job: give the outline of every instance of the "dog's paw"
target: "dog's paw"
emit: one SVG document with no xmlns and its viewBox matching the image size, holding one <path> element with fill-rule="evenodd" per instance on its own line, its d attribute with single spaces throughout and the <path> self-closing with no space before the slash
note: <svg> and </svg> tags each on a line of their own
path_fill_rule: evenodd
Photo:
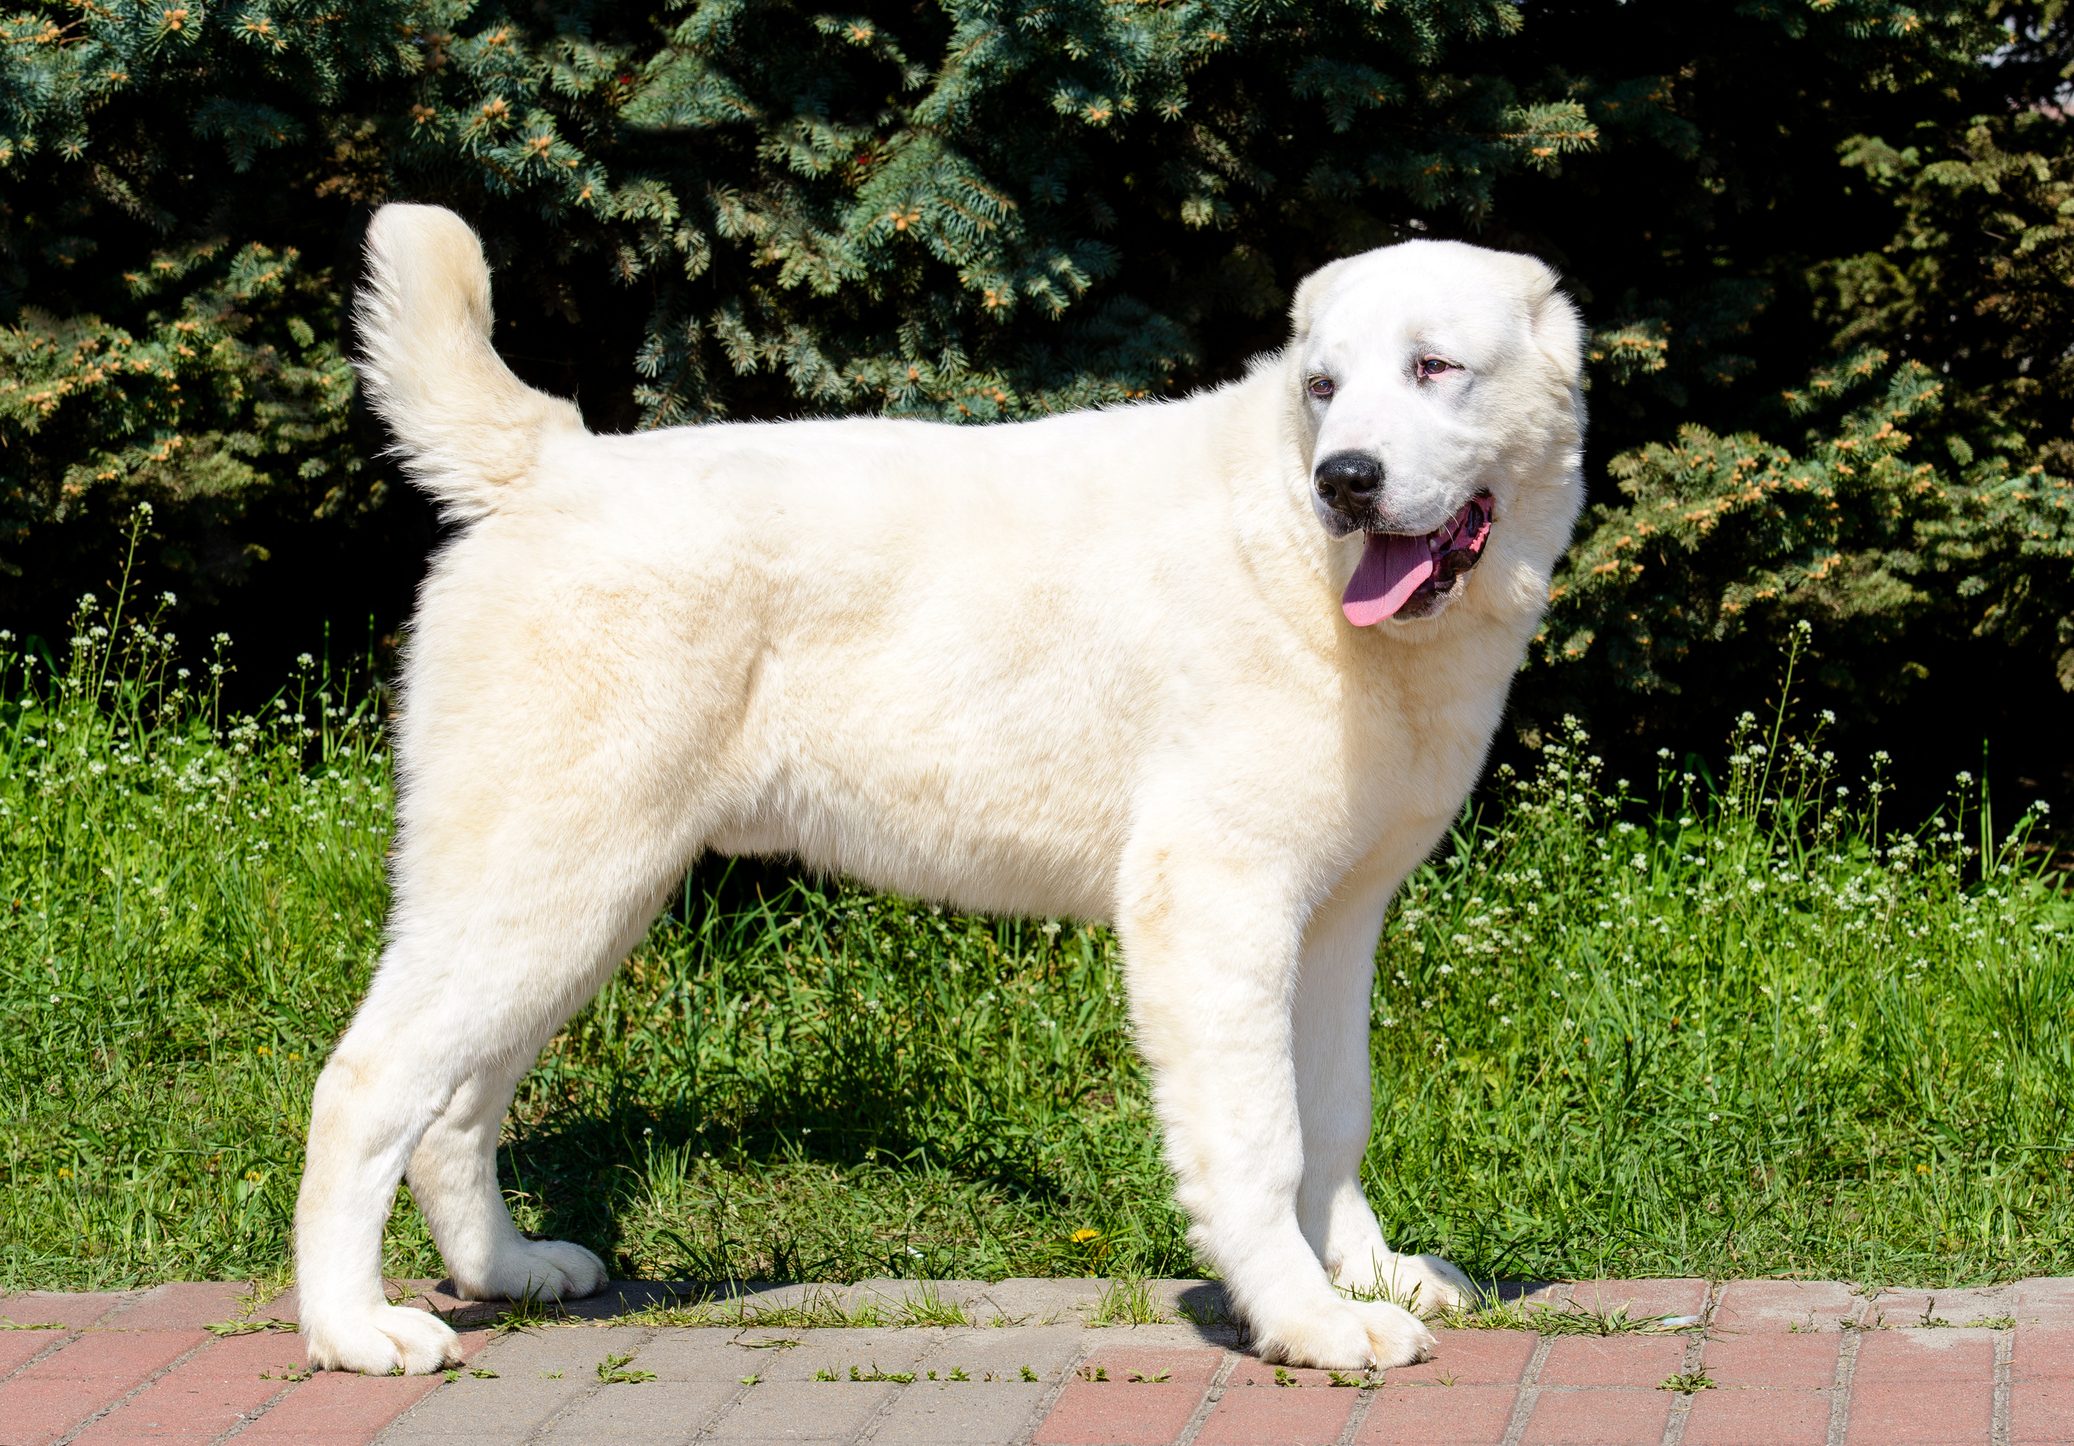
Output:
<svg viewBox="0 0 2074 1446">
<path fill-rule="evenodd" d="M 1293 1365 L 1352 1371 L 1389 1368 L 1428 1359 L 1435 1348 L 1435 1338 L 1423 1322 L 1401 1307 L 1385 1302 L 1335 1302 L 1332 1306 L 1268 1327 L 1255 1327 L 1254 1342 L 1264 1361 Z"/>
<path fill-rule="evenodd" d="M 1377 1256 L 1357 1270 L 1343 1270 L 1335 1283 L 1360 1298 L 1395 1303 L 1421 1316 L 1429 1317 L 1454 1308 L 1477 1303 L 1481 1293 L 1463 1272 L 1439 1256 L 1386 1254 Z"/>
<path fill-rule="evenodd" d="M 457 1294 L 469 1300 L 521 1300 L 529 1297 L 557 1301 L 589 1296 L 603 1288 L 608 1274 L 604 1264 L 593 1252 L 572 1242 L 523 1240 L 496 1253 L 482 1271 L 465 1274 L 456 1271 L 454 1282 Z"/>
<path fill-rule="evenodd" d="M 369 1375 L 428 1374 L 459 1360 L 458 1339 L 453 1329 L 427 1311 L 385 1305 L 362 1312 L 316 1319 L 305 1318 L 301 1326 L 308 1362 L 312 1369 L 356 1372 Z"/>
</svg>

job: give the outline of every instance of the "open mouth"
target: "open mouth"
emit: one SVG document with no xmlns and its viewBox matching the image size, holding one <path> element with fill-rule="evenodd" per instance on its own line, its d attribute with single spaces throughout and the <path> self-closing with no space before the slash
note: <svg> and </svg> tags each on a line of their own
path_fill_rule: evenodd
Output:
<svg viewBox="0 0 2074 1446">
<path fill-rule="evenodd" d="M 1343 596 L 1343 612 L 1352 625 L 1365 628 L 1393 617 L 1417 618 L 1428 615 L 1456 588 L 1458 580 L 1477 564 L 1488 539 L 1493 519 L 1493 500 L 1489 491 L 1478 492 L 1441 527 L 1425 534 L 1364 533 L 1364 551 Z"/>
</svg>

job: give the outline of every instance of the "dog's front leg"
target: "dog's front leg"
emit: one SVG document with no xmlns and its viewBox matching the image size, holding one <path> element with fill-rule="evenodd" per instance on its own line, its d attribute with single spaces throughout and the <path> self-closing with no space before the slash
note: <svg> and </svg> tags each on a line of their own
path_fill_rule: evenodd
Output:
<svg viewBox="0 0 2074 1446">
<path fill-rule="evenodd" d="M 1337 1293 L 1300 1227 L 1296 1206 L 1304 1168 L 1291 1009 L 1301 955 L 1301 910 L 1293 891 L 1264 887 L 1257 870 L 1207 864 L 1156 848 L 1128 875 L 1120 923 L 1137 1042 L 1149 1066 L 1179 1201 L 1191 1220 L 1191 1240 L 1222 1274 L 1228 1292 L 1265 1359 L 1344 1370 L 1399 1365 L 1427 1357 L 1434 1339 L 1419 1319 L 1392 1303 L 1348 1301 Z"/>
<path fill-rule="evenodd" d="M 1360 1171 L 1372 1127 L 1370 1028 L 1375 949 L 1390 889 L 1356 877 L 1314 915 L 1305 942 L 1294 1010 L 1295 1057 L 1305 1153 L 1298 1212 L 1304 1233 L 1336 1285 L 1365 1297 L 1390 1299 L 1426 1316 L 1473 1298 L 1474 1286 L 1452 1265 L 1435 1255 L 1400 1256 L 1389 1248 L 1362 1187 Z"/>
</svg>

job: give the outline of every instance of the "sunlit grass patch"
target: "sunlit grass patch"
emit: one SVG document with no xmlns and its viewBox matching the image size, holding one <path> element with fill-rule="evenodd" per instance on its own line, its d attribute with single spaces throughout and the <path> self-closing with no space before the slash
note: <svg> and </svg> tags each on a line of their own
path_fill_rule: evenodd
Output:
<svg viewBox="0 0 2074 1446">
<path fill-rule="evenodd" d="M 1481 1278 L 1788 1273 L 1939 1286 L 2074 1269 L 2073 909 L 2025 857 L 2038 812 L 1998 821 L 1970 778 L 1927 823 L 1886 818 L 1885 762 L 1849 769 L 1780 715 L 1737 724 L 1717 783 L 1685 756 L 1640 781 L 1609 778 L 1580 728 L 1551 740 L 1528 775 L 1498 777 L 1437 859 L 1412 877 L 1385 924 L 1374 1004 L 1375 1136 L 1363 1174 L 1393 1247 L 1442 1253 Z M 968 917 L 905 899 L 707 862 L 596 1002 L 555 1039 L 520 1090 L 499 1165 L 521 1228 L 584 1240 L 622 1275 L 715 1281 L 1109 1274 L 1123 1281 L 1109 1313 L 1136 1315 L 1128 1281 L 1201 1274 L 1169 1195 L 1142 1073 L 1130 1051 L 1115 939 L 1095 926 Z M 172 1279 L 283 1273 L 310 1088 L 380 949 L 393 784 L 384 736 L 368 699 L 312 659 L 264 709 L 232 715 L 218 686 L 231 649 L 185 675 L 151 608 L 130 596 L 83 605 L 68 650 L 46 659 L 0 633 L 0 1084 L 15 1106 L 0 1140 L 0 1288 L 133 1286 Z M 392 1221 L 385 1270 L 398 1278 L 439 1274 L 439 1261 L 414 1210 Z M 783 1328 L 856 1321 L 850 1307 L 785 1307 L 767 1321 L 721 1298 L 680 1307 Z"/>
</svg>

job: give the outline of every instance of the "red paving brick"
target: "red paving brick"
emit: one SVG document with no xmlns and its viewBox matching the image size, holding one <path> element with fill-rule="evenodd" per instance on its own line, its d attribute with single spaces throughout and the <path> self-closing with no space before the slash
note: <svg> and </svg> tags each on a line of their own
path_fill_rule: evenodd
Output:
<svg viewBox="0 0 2074 1446">
<path fill-rule="evenodd" d="M 1844 1334 L 1840 1333 L 1763 1334 L 1707 1341 L 1703 1350 L 1703 1367 L 1719 1388 L 1752 1387 L 1816 1389 L 1830 1387 L 1834 1382 Z"/>
<path fill-rule="evenodd" d="M 2057 1379 L 2074 1378 L 2074 1328 L 2019 1326 L 2012 1334 L 2012 1379 Z"/>
<path fill-rule="evenodd" d="M 125 1388 L 112 1384 L 102 1388 L 75 1380 L 26 1380 L 18 1378 L 0 1385 L 0 1438 L 10 1446 L 32 1446 L 58 1439 L 112 1400 L 120 1396 Z"/>
<path fill-rule="evenodd" d="M 235 1438 L 240 1443 L 315 1443 L 319 1446 L 348 1442 L 364 1443 L 441 1384 L 439 1376 L 373 1377 L 326 1371 L 293 1386 L 285 1397 Z"/>
<path fill-rule="evenodd" d="M 1631 1389 L 1544 1390 L 1537 1400 L 1522 1439 L 1522 1446 L 1654 1446 L 1661 1436 L 1676 1398 L 1670 1391 Z"/>
<path fill-rule="evenodd" d="M 1199 1446 L 1329 1446 L 1337 1441 L 1351 1416 L 1359 1391 L 1340 1388 L 1279 1388 L 1272 1386 L 1250 1386 L 1226 1390 L 1195 1439 Z"/>
<path fill-rule="evenodd" d="M 189 1351 L 211 1339 L 204 1331 L 177 1331 L 104 1332 L 93 1331 L 82 1334 L 58 1352 L 26 1368 L 16 1380 L 103 1380 L 135 1385 Z"/>
<path fill-rule="evenodd" d="M 251 1288 L 248 1282 L 204 1282 L 161 1285 L 109 1314 L 98 1323 L 102 1328 L 120 1330 L 170 1330 L 197 1329 L 243 1316 Z"/>
<path fill-rule="evenodd" d="M 1332 1388 L 1330 1373 L 1321 1369 L 1280 1367 L 1264 1362 L 1253 1356 L 1239 1356 L 1226 1382 L 1227 1386 L 1264 1387 L 1287 1389 L 1277 1378 L 1278 1371 L 1296 1388 L 1322 1387 Z M 1347 1379 L 1358 1379 L 1359 1373 L 1355 1373 Z"/>
<path fill-rule="evenodd" d="M 78 1328 L 95 1323 L 130 1297 L 119 1293 L 92 1293 L 70 1294 L 42 1292 L 30 1292 L 0 1297 L 0 1320 L 11 1321 L 18 1325 L 57 1324 Z"/>
<path fill-rule="evenodd" d="M 1992 1333 L 1978 1330 L 1930 1329 L 1862 1333 L 1853 1377 L 1854 1389 L 1861 1384 L 1878 1382 L 1991 1381 L 1995 1347 Z"/>
<path fill-rule="evenodd" d="M 1694 1393 L 1683 1437 L 1684 1446 L 1821 1446 L 1826 1441 L 1832 1409 L 1830 1392 L 1817 1390 L 1716 1388 Z"/>
<path fill-rule="evenodd" d="M 1202 1384 L 1138 1384 L 1092 1383 L 1076 1380 L 1069 1382 L 1062 1395 L 1033 1438 L 1035 1446 L 1164 1446 L 1176 1440 L 1189 1422 L 1206 1389 Z"/>
<path fill-rule="evenodd" d="M 2009 1438 L 2012 1446 L 2042 1446 L 2046 1443 L 2074 1443 L 2074 1379 L 2015 1381 L 2011 1390 Z"/>
<path fill-rule="evenodd" d="M 1686 1336 L 1620 1336 L 1604 1337 L 1565 1336 L 1554 1340 L 1538 1375 L 1538 1383 L 1545 1386 L 1625 1386 L 1654 1388 L 1667 1377 L 1681 1371 L 1688 1343 Z"/>
<path fill-rule="evenodd" d="M 1133 1373 L 1149 1377 L 1165 1376 L 1167 1382 L 1176 1385 L 1195 1384 L 1207 1387 L 1222 1363 L 1224 1352 L 1219 1349 L 1166 1349 L 1105 1346 L 1091 1353 L 1083 1367 L 1089 1374 L 1105 1369 L 1111 1383 L 1128 1383 Z"/>
<path fill-rule="evenodd" d="M 8 1375 L 43 1351 L 58 1347 L 70 1339 L 69 1333 L 61 1331 L 27 1330 L 0 1330 L 0 1378 Z"/>
<path fill-rule="evenodd" d="M 158 1379 L 79 1437 L 80 1443 L 104 1443 L 165 1437 L 212 1439 L 260 1409 L 289 1386 L 288 1376 L 302 1367 L 301 1343 L 293 1336 L 258 1334 L 215 1342 Z"/>
<path fill-rule="evenodd" d="M 1355 1446 L 1498 1446 L 1506 1432 L 1518 1396 L 1512 1385 L 1404 1386 L 1388 1385 L 1372 1393 L 1370 1411 L 1355 1436 Z"/>
<path fill-rule="evenodd" d="M 1958 1446 L 1969 1442 L 1988 1443 L 1992 1421 L 1994 1390 L 1992 1380 L 1986 1376 L 1972 1381 L 1944 1378 L 1908 1382 L 1893 1380 L 1867 1382 L 1853 1378 L 1846 1438 L 1847 1446 Z"/>
<path fill-rule="evenodd" d="M 1442 1330 L 1435 1332 L 1438 1342 L 1434 1359 L 1414 1365 L 1387 1370 L 1386 1379 L 1391 1386 L 1448 1383 L 1454 1385 L 1512 1384 L 1520 1380 L 1537 1339 L 1532 1333 L 1517 1331 Z"/>
</svg>

